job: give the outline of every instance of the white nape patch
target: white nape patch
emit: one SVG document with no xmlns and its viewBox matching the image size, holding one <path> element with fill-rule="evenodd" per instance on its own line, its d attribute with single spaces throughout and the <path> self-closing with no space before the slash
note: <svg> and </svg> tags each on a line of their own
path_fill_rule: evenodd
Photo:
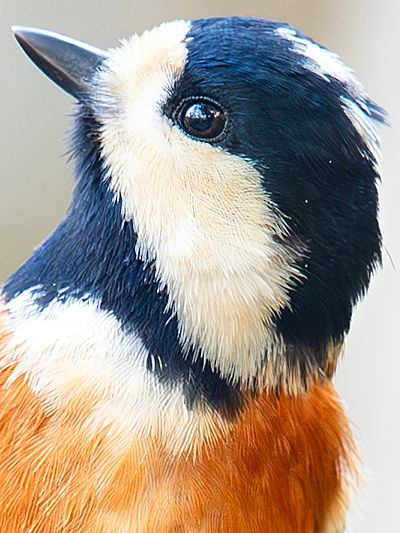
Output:
<svg viewBox="0 0 400 533">
<path fill-rule="evenodd" d="M 361 101 L 356 102 L 345 96 L 341 96 L 343 108 L 347 116 L 359 134 L 364 140 L 369 150 L 372 154 L 375 160 L 377 161 L 381 158 L 380 141 L 374 121 L 371 117 L 370 113 L 366 105 Z"/>
<path fill-rule="evenodd" d="M 119 322 L 112 314 L 101 309 L 95 301 L 71 299 L 63 302 L 54 300 L 41 311 L 33 301 L 33 290 L 29 289 L 18 296 L 5 305 L 7 330 L 14 332 L 4 351 L 7 355 L 2 364 L 17 364 L 9 380 L 14 380 L 21 375 L 26 375 L 33 390 L 44 399 L 50 412 L 72 404 L 75 411 L 80 404 L 84 413 L 81 425 L 91 432 L 108 427 L 110 437 L 123 433 L 128 436 L 128 445 L 132 439 L 154 435 L 162 440 L 172 453 L 178 454 L 185 450 L 193 450 L 217 434 L 220 420 L 217 413 L 200 413 L 186 409 L 181 387 L 172 387 L 167 390 L 146 368 L 148 353 L 137 335 L 124 333 Z"/>
<path fill-rule="evenodd" d="M 261 187 L 261 177 L 250 162 L 207 143 L 194 140 L 186 135 L 162 113 L 162 109 L 184 69 L 187 57 L 185 38 L 190 26 L 185 22 L 172 22 L 123 43 L 122 49 L 112 51 L 104 71 L 99 74 L 98 113 L 102 125 L 102 154 L 109 172 L 110 185 L 117 196 L 122 198 L 124 216 L 132 221 L 138 236 L 138 251 L 143 259 L 154 261 L 159 280 L 169 290 L 170 302 L 177 314 L 182 345 L 202 349 L 203 355 L 226 377 L 245 384 L 262 373 L 266 352 L 271 358 L 278 343 L 272 325 L 273 315 L 278 313 L 289 301 L 288 290 L 297 272 L 294 266 L 296 253 L 277 241 L 287 233 L 285 220 Z"/>
<path fill-rule="evenodd" d="M 368 97 L 362 85 L 356 77 L 353 70 L 342 62 L 338 55 L 320 46 L 316 43 L 304 38 L 298 37 L 293 29 L 282 27 L 275 30 L 276 34 L 293 43 L 294 47 L 294 51 L 300 54 L 305 58 L 304 67 L 329 82 L 328 76 L 336 79 L 353 88 L 356 94 L 362 97 Z"/>
<path fill-rule="evenodd" d="M 376 160 L 380 157 L 379 140 L 374 120 L 368 107 L 369 97 L 363 86 L 356 77 L 354 71 L 344 63 L 341 60 L 337 54 L 331 52 L 315 43 L 303 38 L 297 37 L 295 31 L 289 28 L 282 27 L 275 30 L 276 34 L 292 42 L 294 51 L 302 55 L 305 60 L 304 67 L 329 82 L 329 77 L 334 78 L 346 85 L 350 98 L 343 95 L 341 99 L 343 108 L 347 116 L 357 131 L 364 140 L 368 148 Z"/>
</svg>

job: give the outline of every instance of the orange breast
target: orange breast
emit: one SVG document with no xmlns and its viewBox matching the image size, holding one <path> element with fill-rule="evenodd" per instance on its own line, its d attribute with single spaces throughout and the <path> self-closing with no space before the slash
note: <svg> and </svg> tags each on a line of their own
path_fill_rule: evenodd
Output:
<svg viewBox="0 0 400 533">
<path fill-rule="evenodd" d="M 344 414 L 330 381 L 317 384 L 305 394 L 294 397 L 264 393 L 256 397 L 245 396 L 243 409 L 234 422 L 225 422 L 222 431 L 195 453 L 186 451 L 177 456 L 168 451 L 160 437 L 145 435 L 109 434 L 107 427 L 92 432 L 86 423 L 92 408 L 85 393 L 69 406 L 47 404 L 46 399 L 36 396 L 24 375 L 10 381 L 13 366 L 2 369 L 0 379 L 0 531 L 10 533 L 213 533 L 319 533 L 336 530 L 343 520 L 348 475 L 354 473 L 352 437 Z M 4 332 L 0 342 L 6 342 Z"/>
<path fill-rule="evenodd" d="M 152 490 L 148 492 L 147 516 L 143 524 L 143 531 L 224 533 L 315 533 L 341 531 L 347 499 L 346 489 L 349 475 L 355 475 L 353 456 L 354 447 L 349 426 L 331 382 L 317 385 L 302 397 L 291 398 L 285 395 L 265 394 L 256 399 L 248 398 L 244 411 L 225 440 L 203 450 L 202 456 L 196 459 L 185 455 L 176 460 L 158 453 L 153 465 Z M 165 480 L 158 486 L 157 479 Z"/>
</svg>

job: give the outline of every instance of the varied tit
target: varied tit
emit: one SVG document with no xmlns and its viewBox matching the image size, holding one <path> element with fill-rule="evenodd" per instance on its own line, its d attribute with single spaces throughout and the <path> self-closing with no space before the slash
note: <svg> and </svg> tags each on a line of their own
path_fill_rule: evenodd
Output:
<svg viewBox="0 0 400 533">
<path fill-rule="evenodd" d="M 14 34 L 28 55 L 50 78 L 78 100 L 71 142 L 77 180 L 70 208 L 57 229 L 3 285 L 0 319 L 1 375 L 0 420 L 0 531 L 11 533 L 342 533 L 350 483 L 356 478 L 356 454 L 349 425 L 331 381 L 350 322 L 353 306 L 364 293 L 380 256 L 381 239 L 377 219 L 377 123 L 385 121 L 383 111 L 373 104 L 352 71 L 334 55 L 288 24 L 252 18 L 230 17 L 167 23 L 121 43 L 121 47 L 107 52 L 47 31 L 17 27 Z"/>
</svg>

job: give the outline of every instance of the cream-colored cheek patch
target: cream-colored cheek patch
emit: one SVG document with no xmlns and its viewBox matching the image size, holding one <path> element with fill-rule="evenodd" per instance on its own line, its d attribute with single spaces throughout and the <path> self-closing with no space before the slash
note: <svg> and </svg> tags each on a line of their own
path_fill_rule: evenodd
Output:
<svg viewBox="0 0 400 533">
<path fill-rule="evenodd" d="M 228 379 L 246 383 L 260 376 L 267 354 L 273 358 L 277 342 L 271 318 L 289 303 L 288 291 L 297 272 L 295 266 L 298 253 L 281 244 L 287 230 L 283 216 L 261 188 L 261 177 L 250 162 L 207 143 L 194 140 L 183 133 L 162 111 L 163 105 L 172 93 L 176 82 L 183 72 L 187 58 L 185 40 L 189 27 L 187 22 L 173 22 L 124 43 L 122 48 L 112 52 L 105 71 L 99 76 L 99 117 L 102 124 L 102 154 L 109 172 L 110 185 L 116 196 L 121 197 L 125 217 L 132 221 L 138 237 L 137 246 L 143 259 L 154 261 L 159 279 L 169 292 L 171 305 L 177 313 L 182 346 L 202 350 L 202 354 Z"/>
</svg>

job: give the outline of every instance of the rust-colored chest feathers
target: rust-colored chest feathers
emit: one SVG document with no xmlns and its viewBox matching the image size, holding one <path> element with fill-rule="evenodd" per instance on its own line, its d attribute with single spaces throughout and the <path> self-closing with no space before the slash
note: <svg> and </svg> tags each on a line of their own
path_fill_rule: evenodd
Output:
<svg viewBox="0 0 400 533">
<path fill-rule="evenodd" d="M 149 428 L 141 434 L 135 434 L 116 420 L 106 419 L 104 402 L 111 402 L 104 392 L 100 394 L 81 382 L 68 401 L 55 402 L 33 390 L 27 373 L 17 373 L 17 365 L 4 365 L 1 372 L 0 407 L 0 530 L 9 533 L 33 531 L 43 533 L 176 533 L 220 533 L 233 532 L 316 533 L 341 531 L 347 502 L 347 484 L 354 473 L 352 436 L 342 408 L 329 380 L 323 380 L 298 397 L 290 397 L 286 394 L 261 393 L 255 397 L 244 395 L 242 407 L 233 419 L 226 421 L 222 419 L 212 420 L 213 413 L 201 413 L 203 430 L 194 425 L 192 438 L 198 441 L 193 447 L 183 445 L 183 435 L 177 434 L 176 439 L 182 438 L 182 450 L 168 439 L 168 428 Z"/>
</svg>

